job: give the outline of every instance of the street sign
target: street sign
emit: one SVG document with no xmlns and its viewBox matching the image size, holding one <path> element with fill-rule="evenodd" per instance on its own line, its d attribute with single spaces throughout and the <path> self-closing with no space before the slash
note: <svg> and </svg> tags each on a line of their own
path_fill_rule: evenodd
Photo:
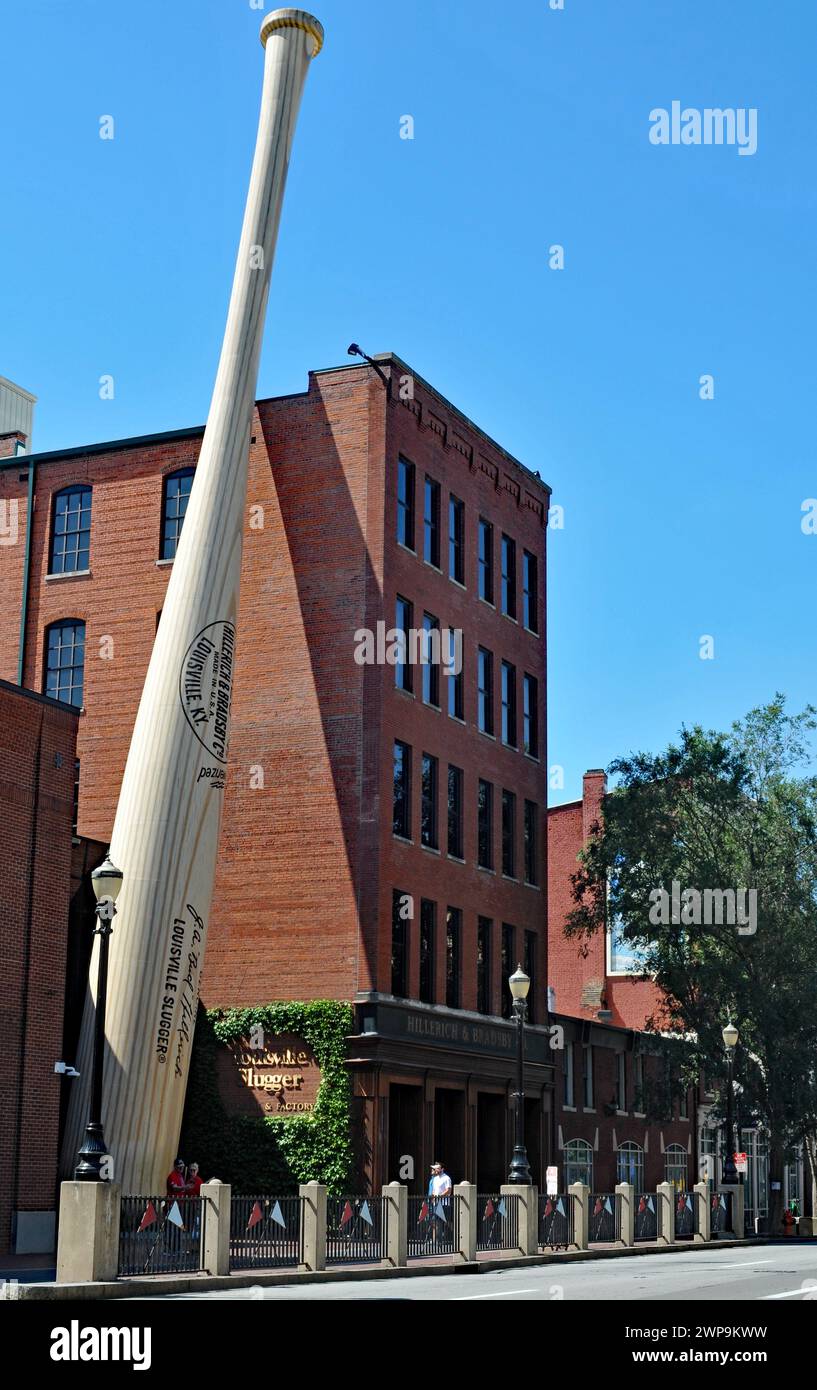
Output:
<svg viewBox="0 0 817 1390">
<path fill-rule="evenodd" d="M 744 1152 L 736 1152 L 734 1155 L 735 1166 L 738 1173 L 747 1173 L 747 1154 Z"/>
<path fill-rule="evenodd" d="M 547 1195 L 557 1195 L 558 1191 L 558 1168 L 555 1166 L 549 1166 L 546 1171 L 546 1191 Z"/>
</svg>

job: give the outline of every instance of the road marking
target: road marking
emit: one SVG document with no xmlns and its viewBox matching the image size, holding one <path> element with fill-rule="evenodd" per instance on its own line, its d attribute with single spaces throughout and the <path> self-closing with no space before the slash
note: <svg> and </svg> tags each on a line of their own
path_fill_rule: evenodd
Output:
<svg viewBox="0 0 817 1390">
<path fill-rule="evenodd" d="M 813 1289 L 802 1287 L 796 1290 L 762 1296 L 760 1301 L 774 1300 L 797 1296 L 805 1297 L 807 1295 L 813 1296 Z"/>
<path fill-rule="evenodd" d="M 761 1259 L 738 1263 L 719 1263 L 709 1267 L 718 1269 L 751 1267 L 757 1265 L 764 1264 L 775 1263 L 774 1259 Z"/>
<path fill-rule="evenodd" d="M 469 1301 L 531 1293 L 538 1292 L 538 1289 L 514 1289 L 495 1293 L 465 1296 L 459 1296 L 450 1301 Z"/>
</svg>

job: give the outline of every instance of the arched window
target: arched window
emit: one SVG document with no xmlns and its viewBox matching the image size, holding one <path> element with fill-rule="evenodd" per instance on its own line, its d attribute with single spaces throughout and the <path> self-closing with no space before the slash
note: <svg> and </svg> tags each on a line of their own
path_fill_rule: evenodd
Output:
<svg viewBox="0 0 817 1390">
<path fill-rule="evenodd" d="M 194 472 L 194 468 L 184 468 L 165 476 L 163 483 L 161 549 L 160 559 L 168 560 L 175 557 L 190 494 Z"/>
<path fill-rule="evenodd" d="M 636 1192 L 643 1192 L 644 1174 L 644 1150 L 636 1143 L 628 1141 L 620 1145 L 617 1150 L 617 1182 L 632 1184 Z"/>
<path fill-rule="evenodd" d="M 665 1151 L 665 1180 L 673 1185 L 676 1191 L 683 1192 L 687 1190 L 687 1152 L 681 1144 L 669 1144 Z"/>
<path fill-rule="evenodd" d="M 84 656 L 85 646 L 85 623 L 77 619 L 65 619 L 50 625 L 46 630 L 46 651 L 45 694 L 81 709 L 83 703 Z"/>
<path fill-rule="evenodd" d="M 573 1183 L 582 1182 L 592 1189 L 593 1183 L 593 1151 L 590 1144 L 584 1140 L 578 1139 L 570 1141 L 565 1145 L 564 1154 L 565 1186 L 569 1187 Z"/>
<path fill-rule="evenodd" d="M 92 488 L 85 484 L 76 484 L 55 493 L 53 500 L 51 541 L 49 574 L 65 574 L 89 570 Z"/>
</svg>

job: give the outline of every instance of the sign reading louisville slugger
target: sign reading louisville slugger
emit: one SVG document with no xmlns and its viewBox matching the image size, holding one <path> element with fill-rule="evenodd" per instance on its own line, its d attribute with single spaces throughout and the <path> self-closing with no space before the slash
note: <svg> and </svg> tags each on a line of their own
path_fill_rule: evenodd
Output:
<svg viewBox="0 0 817 1390">
<path fill-rule="evenodd" d="M 204 438 L 133 733 L 114 823 L 110 855 L 124 875 L 110 947 L 103 1114 L 115 1179 L 130 1193 L 159 1193 L 175 1155 L 181 1123 L 215 869 L 227 758 L 250 432 L 269 283 L 295 123 L 309 63 L 323 43 L 320 23 L 302 10 L 282 8 L 265 16 L 261 28 L 265 65 L 258 135 L 224 339 Z M 94 1002 L 88 994 L 63 1155 L 63 1169 L 70 1172 L 87 1116 Z M 98 977 L 94 959 L 90 979 Z"/>
</svg>

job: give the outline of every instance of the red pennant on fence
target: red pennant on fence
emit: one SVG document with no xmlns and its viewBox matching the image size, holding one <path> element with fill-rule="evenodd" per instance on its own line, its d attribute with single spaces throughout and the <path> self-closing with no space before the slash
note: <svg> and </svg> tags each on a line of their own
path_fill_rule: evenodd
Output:
<svg viewBox="0 0 817 1390">
<path fill-rule="evenodd" d="M 600 1196 L 598 1196 L 595 1203 L 593 1215 L 597 1216 L 601 1214 L 603 1207 L 602 1201 Z"/>
<path fill-rule="evenodd" d="M 354 1213 L 351 1205 L 347 1198 L 343 1211 L 340 1222 L 341 1227 L 345 1226 L 353 1217 Z"/>
<path fill-rule="evenodd" d="M 544 1213 L 546 1217 L 551 1215 L 553 1210 L 553 1205 L 552 1201 L 550 1197 L 548 1197 L 545 1208 Z"/>
<path fill-rule="evenodd" d="M 157 1221 L 157 1214 L 153 1201 L 149 1202 L 141 1220 L 138 1229 L 139 1233 Z"/>
<path fill-rule="evenodd" d="M 647 1204 L 644 1195 L 640 1196 L 638 1210 L 639 1214 L 642 1214 L 646 1209 Z"/>
<path fill-rule="evenodd" d="M 251 1211 L 246 1230 L 251 1230 L 257 1224 L 263 1220 L 263 1212 L 259 1202 L 256 1200 Z"/>
<path fill-rule="evenodd" d="M 682 1213 L 684 1211 L 686 1203 L 685 1202 L 685 1198 L 683 1194 L 679 1194 L 677 1201 L 676 1209 L 678 1213 Z"/>
<path fill-rule="evenodd" d="M 486 1204 L 484 1215 L 484 1219 L 489 1219 L 494 1215 L 495 1209 L 494 1204 L 491 1198 L 489 1198 Z"/>
<path fill-rule="evenodd" d="M 424 1200 L 421 1207 L 418 1220 L 422 1222 L 428 1219 L 429 1215 L 429 1209 L 428 1202 Z"/>
</svg>

